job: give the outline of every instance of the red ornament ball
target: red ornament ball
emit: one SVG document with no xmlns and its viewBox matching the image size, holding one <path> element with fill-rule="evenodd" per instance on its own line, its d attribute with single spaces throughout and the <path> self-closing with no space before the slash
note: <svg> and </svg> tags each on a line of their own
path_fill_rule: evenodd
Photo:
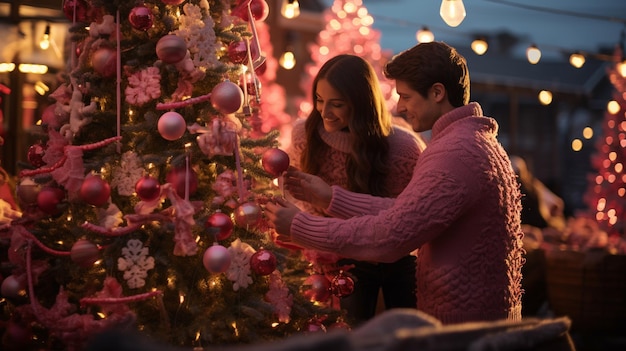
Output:
<svg viewBox="0 0 626 351">
<path fill-rule="evenodd" d="M 157 127 L 160 134 L 163 138 L 167 140 L 172 141 L 176 140 L 182 137 L 187 129 L 186 121 L 184 120 L 183 116 L 178 113 L 173 111 L 170 111 L 165 113 L 159 118 Z"/>
<path fill-rule="evenodd" d="M 25 284 L 17 279 L 17 277 L 13 275 L 10 275 L 4 279 L 0 287 L 0 292 L 3 297 L 10 298 L 18 298 L 24 294 Z"/>
<path fill-rule="evenodd" d="M 16 187 L 16 195 L 19 203 L 23 205 L 32 205 L 37 203 L 37 197 L 42 187 L 34 181 L 32 177 L 24 177 Z"/>
<path fill-rule="evenodd" d="M 174 64 L 179 62 L 185 58 L 187 51 L 187 45 L 184 39 L 172 34 L 163 36 L 157 43 L 156 48 L 156 53 L 158 58 L 164 62 L 170 64 Z"/>
<path fill-rule="evenodd" d="M 149 30 L 153 25 L 153 15 L 150 9 L 144 6 L 136 6 L 130 11 L 128 18 L 130 23 L 133 28 L 138 30 L 145 31 Z"/>
<path fill-rule="evenodd" d="M 228 46 L 227 50 L 227 54 L 230 60 L 234 63 L 241 64 L 245 64 L 247 61 L 247 46 L 245 41 L 232 41 Z"/>
<path fill-rule="evenodd" d="M 235 222 L 238 226 L 243 227 L 253 226 L 258 224 L 262 218 L 262 211 L 260 207 L 256 203 L 252 202 L 246 202 L 241 205 L 235 210 L 234 214 Z"/>
<path fill-rule="evenodd" d="M 182 4 L 185 0 L 162 0 L 163 3 L 167 5 L 178 5 Z"/>
<path fill-rule="evenodd" d="M 288 169 L 290 164 L 290 160 L 288 155 L 285 151 L 276 148 L 272 148 L 265 151 L 262 156 L 262 165 L 265 171 L 266 171 L 275 177 L 279 176 Z"/>
<path fill-rule="evenodd" d="M 304 281 L 303 286 L 303 295 L 313 302 L 325 302 L 330 298 L 331 294 L 331 283 L 324 275 L 320 274 L 315 274 L 310 276 Z"/>
<path fill-rule="evenodd" d="M 79 194 L 82 200 L 87 203 L 91 205 L 99 207 L 102 206 L 108 202 L 111 192 L 110 185 L 98 175 L 92 174 L 86 177 L 83 182 L 80 189 Z"/>
<path fill-rule="evenodd" d="M 103 77 L 108 78 L 112 77 L 116 74 L 117 70 L 117 55 L 116 51 L 112 48 L 106 47 L 99 47 L 93 54 L 91 60 L 92 65 L 95 71 Z"/>
<path fill-rule="evenodd" d="M 231 257 L 230 253 L 226 247 L 216 244 L 214 244 L 206 250 L 203 256 L 203 264 L 206 269 L 211 273 L 222 273 L 227 271 L 230 266 L 231 262 Z"/>
<path fill-rule="evenodd" d="M 65 192 L 63 189 L 55 187 L 50 187 L 46 186 L 38 192 L 37 197 L 37 205 L 40 210 L 45 213 L 49 215 L 57 215 L 61 213 L 63 209 L 61 206 L 59 206 L 65 197 Z"/>
<path fill-rule="evenodd" d="M 159 197 L 161 192 L 160 185 L 157 179 L 149 175 L 145 175 L 136 182 L 135 191 L 138 197 L 143 201 L 147 201 L 147 202 L 155 200 Z"/>
<path fill-rule="evenodd" d="M 344 297 L 351 295 L 354 291 L 354 283 L 353 279 L 341 271 L 336 277 L 334 277 L 331 283 L 331 289 L 333 294 L 339 298 Z"/>
<path fill-rule="evenodd" d="M 70 257 L 73 262 L 82 267 L 87 268 L 91 267 L 99 258 L 100 254 L 97 245 L 85 239 L 78 239 L 73 245 L 70 251 Z"/>
<path fill-rule="evenodd" d="M 316 318 L 308 321 L 308 323 L 306 327 L 305 333 L 309 333 L 326 332 L 327 330 L 323 323 L 318 319 Z"/>
<path fill-rule="evenodd" d="M 236 84 L 228 80 L 219 83 L 214 87 L 211 93 L 211 105 L 222 114 L 231 114 L 241 109 L 244 101 L 244 95 L 242 89 Z"/>
<path fill-rule="evenodd" d="M 28 150 L 27 157 L 28 161 L 34 166 L 38 168 L 43 166 L 46 164 L 43 159 L 46 150 L 46 146 L 40 142 L 31 145 Z"/>
<path fill-rule="evenodd" d="M 270 274 L 276 269 L 277 265 L 277 261 L 275 255 L 271 251 L 264 249 L 260 249 L 251 256 L 250 263 L 250 267 L 252 271 L 259 275 L 265 276 Z"/>
<path fill-rule="evenodd" d="M 233 222 L 229 216 L 221 212 L 216 212 L 208 217 L 205 223 L 205 227 L 207 230 L 208 234 L 214 236 L 214 240 L 224 240 L 228 238 L 232 233 L 234 226 Z"/>
<path fill-rule="evenodd" d="M 269 6 L 265 0 L 252 0 L 250 3 L 250 12 L 252 13 L 252 17 L 257 21 L 264 21 L 268 16 L 270 11 Z M 249 21 L 249 16 L 248 11 L 245 11 L 243 16 L 241 18 L 245 21 Z"/>
<path fill-rule="evenodd" d="M 185 196 L 185 190 L 187 186 L 186 167 L 177 167 L 171 169 L 166 176 L 166 181 L 172 185 L 176 192 L 179 197 L 184 198 Z M 197 190 L 198 184 L 198 180 L 197 173 L 193 169 L 189 169 L 189 179 L 188 190 L 190 195 L 194 194 Z"/>
<path fill-rule="evenodd" d="M 255 68 L 255 72 L 256 74 L 261 76 L 266 72 L 267 68 L 267 60 L 264 60 L 261 64 L 256 67 Z"/>
<path fill-rule="evenodd" d="M 72 21 L 76 20 L 76 22 L 88 22 L 88 17 L 89 7 L 84 0 L 65 0 L 63 3 L 63 11 L 65 15 L 68 20 Z"/>
</svg>

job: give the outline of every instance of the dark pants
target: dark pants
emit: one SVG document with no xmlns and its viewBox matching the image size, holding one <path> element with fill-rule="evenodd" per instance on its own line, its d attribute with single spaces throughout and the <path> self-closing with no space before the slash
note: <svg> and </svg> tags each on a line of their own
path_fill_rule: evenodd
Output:
<svg viewBox="0 0 626 351">
<path fill-rule="evenodd" d="M 349 265 L 354 265 L 354 268 L 350 269 L 348 273 L 353 279 L 355 283 L 354 291 L 351 295 L 341 298 L 340 302 L 341 308 L 347 311 L 347 320 L 353 327 L 372 318 L 376 313 L 379 290 L 382 290 L 385 305 L 385 309 L 400 308 L 416 308 L 416 281 L 415 277 L 416 269 L 415 256 L 410 255 L 392 263 L 375 263 L 343 259 L 338 262 L 338 266 Z"/>
</svg>

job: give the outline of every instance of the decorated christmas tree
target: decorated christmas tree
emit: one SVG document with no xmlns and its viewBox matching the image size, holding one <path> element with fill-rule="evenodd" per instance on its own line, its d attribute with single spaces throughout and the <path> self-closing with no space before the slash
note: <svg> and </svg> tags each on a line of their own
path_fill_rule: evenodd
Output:
<svg viewBox="0 0 626 351">
<path fill-rule="evenodd" d="M 591 215 L 597 222 L 601 229 L 613 238 L 626 237 L 626 174 L 624 168 L 626 164 L 626 65 L 622 61 L 622 50 L 617 50 L 614 64 L 609 67 L 608 74 L 609 80 L 614 87 L 613 98 L 609 103 L 602 125 L 602 131 L 596 145 L 597 151 L 592 159 L 592 164 L 598 173 L 590 177 L 590 183 L 585 196 Z"/>
<path fill-rule="evenodd" d="M 381 88 L 390 111 L 394 110 L 396 100 L 392 93 L 394 88 L 390 81 L 383 76 L 383 67 L 392 54 L 383 50 L 380 45 L 381 32 L 372 27 L 373 23 L 373 18 L 368 12 L 361 0 L 335 0 L 331 7 L 325 10 L 323 14 L 326 25 L 318 35 L 316 42 L 308 45 L 308 49 L 311 55 L 312 62 L 305 69 L 306 73 L 300 82 L 302 91 L 306 93 L 304 98 L 299 107 L 300 117 L 307 117 L 312 108 L 311 93 L 312 82 L 322 65 L 329 59 L 340 54 L 350 54 L 359 56 L 367 60 L 378 74 Z"/>
<path fill-rule="evenodd" d="M 268 5 L 264 0 L 146 0 L 142 2 L 111 0 L 65 0 L 62 7 L 71 24 L 64 81 L 50 96 L 54 102 L 41 117 L 41 141 L 28 149 L 29 167 L 20 170 L 16 195 L 21 211 L 7 213 L 14 218 L 0 229 L 2 293 L 0 328 L 3 350 L 82 350 L 88 338 L 107 328 L 124 326 L 138 330 L 169 345 L 201 347 L 279 339 L 302 331 L 321 330 L 336 321 L 337 313 L 311 303 L 312 296 L 330 296 L 333 286 L 307 286 L 303 272 L 308 266 L 291 251 L 274 245 L 273 233 L 262 216 L 262 205 L 281 192 L 274 179 L 290 164 L 280 147 L 277 130 L 286 117 L 263 97 L 262 81 L 272 84 L 272 58 L 266 56 L 257 27 L 267 17 Z M 279 96 L 276 86 L 268 93 Z"/>
</svg>

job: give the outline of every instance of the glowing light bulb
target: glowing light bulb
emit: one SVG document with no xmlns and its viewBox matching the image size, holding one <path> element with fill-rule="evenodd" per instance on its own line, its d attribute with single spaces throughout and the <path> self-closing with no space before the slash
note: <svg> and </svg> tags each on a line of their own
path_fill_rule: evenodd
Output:
<svg viewBox="0 0 626 351">
<path fill-rule="evenodd" d="M 46 25 L 45 31 L 39 43 L 40 48 L 43 50 L 47 50 L 50 46 L 50 24 Z"/>
<path fill-rule="evenodd" d="M 300 8 L 299 4 L 297 0 L 283 0 L 281 8 L 281 13 L 285 18 L 292 19 L 298 17 L 300 14 Z"/>
<path fill-rule="evenodd" d="M 471 43 L 471 47 L 474 52 L 478 55 L 482 55 L 486 52 L 488 48 L 488 44 L 486 40 L 482 38 L 477 38 Z"/>
<path fill-rule="evenodd" d="M 279 64 L 285 69 L 290 70 L 294 68 L 296 63 L 296 61 L 294 53 L 290 51 L 286 51 L 280 58 L 279 60 Z"/>
<path fill-rule="evenodd" d="M 538 63 L 541 57 L 541 52 L 534 43 L 532 45 L 528 47 L 526 53 L 528 61 L 532 64 L 534 64 Z"/>
<path fill-rule="evenodd" d="M 549 105 L 552 101 L 552 94 L 550 91 L 546 90 L 543 90 L 539 92 L 538 97 L 539 100 L 542 105 Z"/>
<path fill-rule="evenodd" d="M 585 61 L 585 57 L 582 54 L 578 53 L 574 53 L 570 55 L 569 60 L 570 64 L 576 68 L 580 68 L 584 65 Z"/>
<path fill-rule="evenodd" d="M 421 29 L 417 31 L 416 36 L 416 40 L 420 43 L 425 43 L 434 41 L 434 34 L 426 27 L 422 27 Z"/>
<path fill-rule="evenodd" d="M 443 20 L 447 24 L 452 27 L 456 27 L 461 24 L 465 17 L 466 13 L 464 5 L 462 0 L 442 0 L 440 11 L 440 15 Z"/>
</svg>

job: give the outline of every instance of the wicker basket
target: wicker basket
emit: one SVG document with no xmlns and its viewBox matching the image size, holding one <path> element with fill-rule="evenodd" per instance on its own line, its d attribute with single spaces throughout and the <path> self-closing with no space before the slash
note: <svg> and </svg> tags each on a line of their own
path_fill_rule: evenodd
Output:
<svg viewBox="0 0 626 351">
<path fill-rule="evenodd" d="M 626 255 L 612 255 L 603 250 L 594 250 L 586 252 L 580 252 L 554 249 L 546 252 L 546 275 L 549 305 L 557 316 L 569 316 L 572 321 L 572 331 L 586 333 L 623 334 L 626 330 Z"/>
</svg>

